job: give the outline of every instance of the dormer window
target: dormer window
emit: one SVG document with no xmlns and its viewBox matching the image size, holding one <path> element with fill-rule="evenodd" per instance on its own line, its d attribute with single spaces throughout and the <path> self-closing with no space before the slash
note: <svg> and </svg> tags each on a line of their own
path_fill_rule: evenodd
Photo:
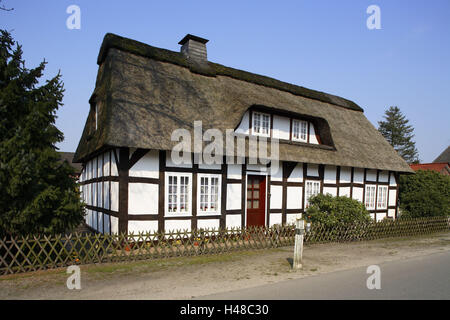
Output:
<svg viewBox="0 0 450 320">
<path fill-rule="evenodd" d="M 303 120 L 294 120 L 296 119 L 292 120 L 292 140 L 296 141 L 307 142 L 308 130 L 308 122 Z"/>
<path fill-rule="evenodd" d="M 263 136 L 269 137 L 270 135 L 270 115 L 268 114 L 258 112 L 254 112 L 253 115 L 253 123 L 252 128 L 253 134 Z"/>
</svg>

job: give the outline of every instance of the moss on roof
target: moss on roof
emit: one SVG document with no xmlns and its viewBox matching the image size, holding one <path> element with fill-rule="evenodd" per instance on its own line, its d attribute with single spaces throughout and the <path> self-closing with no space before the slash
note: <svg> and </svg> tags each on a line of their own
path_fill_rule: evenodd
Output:
<svg viewBox="0 0 450 320">
<path fill-rule="evenodd" d="M 104 61 L 109 49 L 114 48 L 124 51 L 142 56 L 159 61 L 169 63 L 188 68 L 193 72 L 199 74 L 213 77 L 217 75 L 226 76 L 236 79 L 288 92 L 297 95 L 349 109 L 363 112 L 362 108 L 352 101 L 333 95 L 284 82 L 268 77 L 224 66 L 216 63 L 208 62 L 204 64 L 193 63 L 184 57 L 181 53 L 155 47 L 146 44 L 138 41 L 126 38 L 110 33 L 105 35 L 98 57 L 97 62 L 100 66 Z"/>
</svg>

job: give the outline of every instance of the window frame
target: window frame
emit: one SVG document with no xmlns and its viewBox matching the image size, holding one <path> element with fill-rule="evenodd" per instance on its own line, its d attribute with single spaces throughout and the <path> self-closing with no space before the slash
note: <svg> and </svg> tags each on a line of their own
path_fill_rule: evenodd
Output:
<svg viewBox="0 0 450 320">
<path fill-rule="evenodd" d="M 308 130 L 308 121 L 299 119 L 292 119 L 292 128 L 291 137 L 292 141 L 304 142 L 307 143 L 308 141 L 308 137 L 309 133 Z M 302 134 L 301 129 L 301 124 L 304 124 L 305 126 L 305 139 L 303 139 L 301 138 Z M 298 123 L 298 138 L 295 138 L 294 130 L 295 124 L 296 123 Z"/>
<path fill-rule="evenodd" d="M 220 174 L 214 174 L 198 173 L 197 176 L 197 216 L 220 215 L 221 213 L 221 203 L 222 187 L 221 189 L 222 175 Z M 218 179 L 217 203 L 217 207 L 215 211 L 210 210 L 206 211 L 201 210 L 201 182 L 202 178 L 208 178 L 208 199 L 207 203 L 210 204 L 211 190 L 211 181 L 213 177 Z"/>
<path fill-rule="evenodd" d="M 164 188 L 165 196 L 164 194 L 165 199 L 165 203 L 164 210 L 165 217 L 188 217 L 192 216 L 192 173 L 188 172 L 165 172 L 165 183 Z M 177 177 L 177 205 L 178 211 L 174 212 L 169 210 L 169 177 Z M 184 177 L 188 177 L 187 193 L 186 200 L 187 198 L 187 211 L 183 212 L 179 211 L 180 203 L 180 178 Z"/>
<path fill-rule="evenodd" d="M 377 210 L 380 209 L 380 210 L 385 209 L 387 209 L 388 199 L 388 186 L 386 185 L 378 185 L 377 192 L 377 202 L 376 207 L 377 205 Z M 382 206 L 379 206 L 380 202 L 380 189 L 384 189 L 385 190 Z"/>
<path fill-rule="evenodd" d="M 270 137 L 271 135 L 271 115 L 267 113 L 256 111 L 252 111 L 252 134 L 257 136 Z M 266 116 L 268 117 L 268 121 L 267 134 L 266 133 L 258 132 L 255 131 L 255 127 L 256 115 L 258 115 L 260 116 L 260 120 L 259 118 L 260 123 L 259 127 L 261 130 L 259 131 L 262 131 L 263 127 L 263 117 Z"/>
<path fill-rule="evenodd" d="M 314 185 L 317 184 L 318 184 L 318 192 L 315 194 L 311 193 L 310 197 L 314 195 L 320 194 L 321 182 L 320 180 L 305 180 L 305 186 L 304 184 L 305 190 L 305 209 L 309 207 L 308 189 L 308 183 L 311 183 L 312 185 L 312 192 L 314 189 Z"/>
<path fill-rule="evenodd" d="M 376 210 L 377 200 L 376 202 L 377 190 L 377 185 L 375 184 L 366 184 L 365 187 L 364 204 L 367 210 Z M 373 199 L 369 197 L 368 199 L 368 197 L 369 191 L 368 193 L 368 188 L 373 188 L 374 190 L 373 195 Z M 373 206 L 371 205 L 372 203 L 373 202 Z M 368 203 L 369 201 L 369 205 L 368 207 Z M 373 201 L 371 201 L 372 199 Z"/>
</svg>

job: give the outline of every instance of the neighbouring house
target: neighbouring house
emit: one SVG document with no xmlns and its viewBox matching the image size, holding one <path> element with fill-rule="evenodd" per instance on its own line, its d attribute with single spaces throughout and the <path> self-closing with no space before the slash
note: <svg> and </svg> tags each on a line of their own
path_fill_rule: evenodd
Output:
<svg viewBox="0 0 450 320">
<path fill-rule="evenodd" d="M 433 162 L 434 163 L 412 164 L 410 166 L 414 171 L 421 170 L 429 170 L 438 172 L 444 175 L 450 175 L 450 146 L 440 154 Z"/>
<path fill-rule="evenodd" d="M 75 173 L 74 178 L 78 180 L 83 169 L 83 165 L 82 167 L 81 163 L 73 163 L 73 158 L 75 154 L 74 152 L 58 152 L 61 158 L 61 161 L 67 161 L 70 166 L 74 169 Z"/>
<path fill-rule="evenodd" d="M 108 33 L 104 38 L 97 60 L 99 67 L 95 89 L 89 102 L 91 106 L 74 160 L 83 164 L 83 170 L 80 178 L 83 198 L 87 205 L 86 223 L 94 229 L 105 233 L 155 231 L 165 231 L 178 229 L 225 228 L 293 223 L 297 215 L 304 212 L 310 196 L 320 193 L 351 197 L 364 203 L 375 220 L 397 216 L 399 174 L 414 172 L 368 120 L 359 105 L 342 98 L 207 61 L 206 39 L 187 34 L 180 42 L 180 53 L 158 48 L 143 43 Z M 230 163 L 225 155 L 232 157 L 236 154 L 218 153 L 224 160 L 222 164 L 203 164 L 196 161 L 199 155 L 196 151 L 189 155 L 187 163 L 177 165 L 171 156 L 172 149 L 180 142 L 170 140 L 175 129 L 183 129 L 195 136 L 194 121 L 201 121 L 203 133 L 210 129 L 218 129 L 222 133 L 231 128 L 235 137 L 245 137 L 246 147 L 254 137 L 266 137 L 271 142 L 279 140 L 279 170 L 273 170 L 276 162 L 251 164 L 247 147 L 244 164 Z"/>
<path fill-rule="evenodd" d="M 450 175 L 450 168 L 448 163 L 425 163 L 423 164 L 411 164 L 410 166 L 414 171 L 423 170 L 429 170 L 438 172 L 444 175 Z"/>
<path fill-rule="evenodd" d="M 432 162 L 435 163 L 450 163 L 450 146 L 449 146 Z"/>
</svg>

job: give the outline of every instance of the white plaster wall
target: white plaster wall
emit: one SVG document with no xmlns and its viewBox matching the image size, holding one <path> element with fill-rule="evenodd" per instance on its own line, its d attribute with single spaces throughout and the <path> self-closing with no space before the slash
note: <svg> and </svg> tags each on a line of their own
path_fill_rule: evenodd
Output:
<svg viewBox="0 0 450 320">
<path fill-rule="evenodd" d="M 111 182 L 111 210 L 114 211 L 118 211 L 119 209 L 118 196 L 119 198 L 119 183 L 117 182 Z"/>
<path fill-rule="evenodd" d="M 287 209 L 301 209 L 302 207 L 302 187 L 289 187 L 288 185 L 287 190 Z"/>
<path fill-rule="evenodd" d="M 117 217 L 111 216 L 111 233 L 114 234 L 118 234 L 119 230 L 119 222 Z"/>
<path fill-rule="evenodd" d="M 129 220 L 128 223 L 128 232 L 130 233 L 134 233 L 136 234 L 140 232 L 145 233 L 156 233 L 158 230 L 158 222 L 157 220 L 153 221 L 137 221 Z"/>
<path fill-rule="evenodd" d="M 366 180 L 371 181 L 376 181 L 377 174 L 376 172 L 378 171 L 371 169 L 369 170 L 367 170 L 366 176 Z"/>
<path fill-rule="evenodd" d="M 226 209 L 229 210 L 236 210 L 241 209 L 241 195 L 242 185 L 240 184 L 227 184 L 226 205 Z"/>
<path fill-rule="evenodd" d="M 118 176 L 118 173 L 117 162 L 115 158 L 114 152 L 112 150 L 111 152 L 111 176 Z"/>
<path fill-rule="evenodd" d="M 310 122 L 310 129 L 309 136 L 310 134 L 309 139 L 311 140 L 309 140 L 311 144 L 319 144 L 315 134 L 315 129 L 313 123 Z"/>
<path fill-rule="evenodd" d="M 307 176 L 319 176 L 319 172 L 318 168 L 320 166 L 317 164 L 307 164 Z"/>
<path fill-rule="evenodd" d="M 324 169 L 324 183 L 330 183 L 335 184 L 336 182 L 336 166 L 330 166 L 326 165 Z"/>
<path fill-rule="evenodd" d="M 236 129 L 235 131 L 236 133 L 245 134 L 249 134 L 249 113 L 247 110 L 243 116 L 243 117 L 239 125 Z"/>
<path fill-rule="evenodd" d="M 110 182 L 108 181 L 104 181 L 103 183 L 104 195 L 104 199 L 103 208 L 108 209 L 110 209 L 110 193 L 109 186 Z"/>
<path fill-rule="evenodd" d="M 241 215 L 237 214 L 232 214 L 234 215 L 226 215 L 226 228 L 240 228 L 241 226 Z"/>
<path fill-rule="evenodd" d="M 271 185 L 270 188 L 271 199 L 270 200 L 270 209 L 281 209 L 282 207 L 282 186 L 275 185 Z"/>
<path fill-rule="evenodd" d="M 98 212 L 98 226 L 97 231 L 101 232 L 102 234 L 103 232 L 103 214 L 102 212 Z"/>
<path fill-rule="evenodd" d="M 129 172 L 129 176 L 134 177 L 159 178 L 159 152 L 156 150 L 151 150 L 145 155 L 131 168 Z"/>
<path fill-rule="evenodd" d="M 324 187 L 323 190 L 323 194 L 331 194 L 333 196 L 337 196 L 337 188 L 335 187 Z"/>
<path fill-rule="evenodd" d="M 282 224 L 282 214 L 280 213 L 271 213 L 270 215 L 269 222 L 269 226 L 272 226 L 276 224 Z"/>
<path fill-rule="evenodd" d="M 395 206 L 396 204 L 396 190 L 389 190 L 389 200 L 388 205 L 391 206 Z"/>
<path fill-rule="evenodd" d="M 236 164 L 229 164 L 227 170 L 227 178 L 230 179 L 241 179 L 242 177 L 242 165 Z"/>
<path fill-rule="evenodd" d="M 103 183 L 101 182 L 99 182 L 97 187 L 98 189 L 97 188 L 98 200 L 98 207 L 103 207 Z"/>
<path fill-rule="evenodd" d="M 363 190 L 365 189 L 358 187 L 353 187 L 353 191 L 352 195 L 353 199 L 355 199 L 361 202 L 363 202 Z"/>
<path fill-rule="evenodd" d="M 279 162 L 278 166 L 278 170 L 275 170 L 275 166 L 271 166 L 271 173 L 270 171 L 271 177 L 271 181 L 282 181 L 282 162 Z"/>
<path fill-rule="evenodd" d="M 340 183 L 350 183 L 351 181 L 351 168 L 349 167 L 341 167 L 340 174 Z"/>
<path fill-rule="evenodd" d="M 92 185 L 93 189 L 92 192 L 93 202 L 92 200 L 93 206 L 97 206 L 97 185 L 99 185 L 96 182 L 92 183 Z"/>
<path fill-rule="evenodd" d="M 281 181 L 282 179 L 282 162 L 276 162 L 278 163 L 272 162 L 270 166 L 268 174 L 271 176 L 271 180 L 273 176 L 276 179 L 273 181 Z"/>
<path fill-rule="evenodd" d="M 345 196 L 350 197 L 350 187 L 340 187 L 339 190 L 339 195 L 341 196 Z"/>
<path fill-rule="evenodd" d="M 191 220 L 165 220 L 165 232 L 181 230 L 181 231 L 188 230 L 186 231 L 191 231 Z"/>
<path fill-rule="evenodd" d="M 90 211 L 91 210 L 87 209 L 86 210 L 85 220 L 86 224 L 90 226 L 91 225 L 90 220 Z"/>
<path fill-rule="evenodd" d="M 376 217 L 376 221 L 378 222 L 383 220 L 386 216 L 386 213 L 384 212 L 379 212 L 381 213 L 377 213 Z"/>
<path fill-rule="evenodd" d="M 110 231 L 110 216 L 108 214 L 104 214 L 104 228 L 103 232 L 104 234 L 108 234 L 110 233 L 109 229 Z"/>
<path fill-rule="evenodd" d="M 379 174 L 379 182 L 388 182 L 389 176 L 389 172 L 387 171 L 381 171 Z"/>
<path fill-rule="evenodd" d="M 189 168 L 192 168 L 192 157 L 190 153 L 188 159 L 190 160 L 186 160 L 186 162 L 183 161 L 180 165 L 179 163 L 178 165 L 173 162 L 171 158 L 171 153 L 172 152 L 168 151 L 166 153 L 166 166 L 169 167 Z M 168 170 L 170 170 L 169 168 Z"/>
<path fill-rule="evenodd" d="M 95 156 L 95 158 L 91 160 L 91 166 L 92 178 L 96 178 L 97 176 L 97 169 L 96 171 L 97 163 L 97 159 Z"/>
<path fill-rule="evenodd" d="M 303 164 L 299 163 L 297 163 L 297 164 L 291 173 L 287 180 L 289 182 L 302 182 L 303 180 Z M 281 179 L 280 180 L 281 182 Z"/>
<path fill-rule="evenodd" d="M 97 164 L 98 168 L 98 172 L 97 176 L 100 177 L 104 176 L 103 175 L 103 156 L 99 156 L 98 158 L 98 162 Z"/>
<path fill-rule="evenodd" d="M 301 216 L 300 212 L 299 214 L 286 214 L 286 224 L 288 225 L 295 224 L 297 216 Z"/>
<path fill-rule="evenodd" d="M 92 221 L 92 210 L 88 209 L 87 209 L 87 215 L 86 217 L 87 223 L 91 228 L 93 224 Z"/>
<path fill-rule="evenodd" d="M 359 183 L 363 184 L 364 182 L 364 169 L 360 168 L 354 168 L 354 173 L 353 182 L 355 183 Z"/>
<path fill-rule="evenodd" d="M 388 216 L 390 217 L 395 218 L 395 209 L 389 209 L 388 212 Z"/>
<path fill-rule="evenodd" d="M 105 151 L 104 156 L 103 171 L 105 176 L 109 176 L 110 174 L 110 151 L 106 152 Z"/>
<path fill-rule="evenodd" d="M 391 172 L 389 185 L 392 186 L 397 186 L 396 180 L 395 179 L 395 175 L 392 173 Z"/>
<path fill-rule="evenodd" d="M 137 183 L 129 183 L 129 188 L 128 186 L 129 194 L 128 209 L 129 214 L 158 214 L 159 187 L 157 184 Z"/>
<path fill-rule="evenodd" d="M 213 229 L 218 230 L 220 226 L 220 220 L 218 219 L 200 219 L 198 220 L 197 221 L 197 228 L 200 229 L 200 228 L 207 229 Z"/>
<path fill-rule="evenodd" d="M 273 118 L 273 137 L 275 138 L 289 140 L 290 136 L 290 118 L 274 115 Z"/>
<path fill-rule="evenodd" d="M 370 213 L 370 217 L 374 220 L 375 220 L 375 214 L 374 213 Z"/>
<path fill-rule="evenodd" d="M 199 168 L 202 169 L 217 170 L 221 170 L 221 164 L 217 164 L 213 163 L 214 164 L 199 164 Z"/>
</svg>

